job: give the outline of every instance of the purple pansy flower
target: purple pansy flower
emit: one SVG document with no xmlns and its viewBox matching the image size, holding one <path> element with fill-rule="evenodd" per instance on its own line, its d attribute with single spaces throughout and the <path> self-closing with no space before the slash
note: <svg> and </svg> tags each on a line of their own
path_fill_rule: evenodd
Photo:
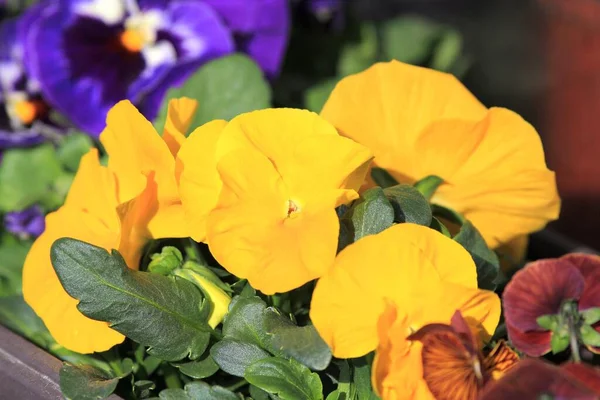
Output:
<svg viewBox="0 0 600 400">
<path fill-rule="evenodd" d="M 41 96 L 38 85 L 27 76 L 23 62 L 23 51 L 19 34 L 19 23 L 15 20 L 7 20 L 0 25 L 0 149 L 22 146 L 33 145 L 42 141 L 41 130 L 55 131 L 59 127 L 50 120 L 50 108 Z"/>
<path fill-rule="evenodd" d="M 41 209 L 37 206 L 33 206 L 21 211 L 7 213 L 4 217 L 4 226 L 7 231 L 21 237 L 27 238 L 28 237 L 36 237 L 42 234 L 45 228 L 45 224 L 44 215 Z"/>
<path fill-rule="evenodd" d="M 40 84 L 43 92 L 51 103 L 81 129 L 96 136 L 104 128 L 106 112 L 121 99 L 130 99 L 150 120 L 155 117 L 166 91 L 171 87 L 181 83 L 202 64 L 210 60 L 233 52 L 238 47 L 246 51 L 258 61 L 268 74 L 276 74 L 285 48 L 288 27 L 287 0 L 73 0 L 46 0 L 29 10 L 30 27 L 26 35 L 25 54 L 28 69 Z M 245 47 L 238 43 L 238 33 L 243 36 Z M 270 14 L 271 9 L 279 11 Z M 237 7 L 228 7 L 235 3 Z"/>
</svg>

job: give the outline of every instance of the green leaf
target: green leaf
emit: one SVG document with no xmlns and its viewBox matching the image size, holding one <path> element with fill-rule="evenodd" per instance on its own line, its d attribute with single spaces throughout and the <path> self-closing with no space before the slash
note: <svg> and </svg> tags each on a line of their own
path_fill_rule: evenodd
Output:
<svg viewBox="0 0 600 400">
<path fill-rule="evenodd" d="M 48 345 L 50 337 L 45 326 L 42 321 L 26 303 L 21 295 L 16 295 L 7 297 L 0 297 L 0 324 L 5 326 L 37 344 L 44 347 Z"/>
<path fill-rule="evenodd" d="M 332 356 L 329 349 L 312 326 L 298 327 L 288 318 L 282 315 L 275 309 L 267 306 L 263 300 L 256 296 L 248 297 L 237 296 L 232 301 L 229 311 L 224 320 L 222 332 L 225 339 L 254 345 L 272 354 L 282 357 L 291 357 L 315 370 L 321 370 L 327 367 Z M 215 353 L 215 346 L 210 352 L 223 370 L 223 366 Z"/>
<path fill-rule="evenodd" d="M 295 400 L 299 399 L 308 400 L 319 400 L 323 399 L 323 389 L 321 381 L 318 375 L 312 372 L 306 367 L 292 359 L 287 360 L 282 358 L 273 357 L 257 361 L 246 368 L 245 377 L 247 381 L 269 393 L 276 394 L 283 400 Z"/>
<path fill-rule="evenodd" d="M 379 186 L 385 189 L 391 186 L 399 185 L 398 184 L 397 180 L 386 170 L 382 168 L 376 167 L 372 167 L 371 172 L 371 176 L 375 183 Z"/>
<path fill-rule="evenodd" d="M 211 376 L 215 374 L 219 369 L 219 367 L 211 355 L 207 352 L 200 358 L 196 360 L 179 363 L 173 363 L 172 365 L 179 369 L 180 372 L 190 377 L 198 379 L 203 379 Z"/>
<path fill-rule="evenodd" d="M 368 358 L 372 359 L 371 355 L 359 358 L 353 359 L 352 364 L 354 368 L 354 375 L 353 380 L 355 388 L 356 388 L 357 400 L 376 400 L 380 398 L 374 393 L 371 382 L 371 362 Z"/>
<path fill-rule="evenodd" d="M 570 338 L 568 332 L 564 333 L 558 332 L 553 332 L 551 339 L 551 349 L 553 354 L 559 353 L 565 350 L 569 346 L 569 342 Z"/>
<path fill-rule="evenodd" d="M 271 400 L 271 398 L 269 394 L 263 390 L 253 385 L 250 385 L 249 390 L 250 395 L 253 400 Z"/>
<path fill-rule="evenodd" d="M 580 327 L 580 335 L 583 343 L 588 346 L 600 347 L 600 333 L 595 330 L 592 326 L 585 324 Z"/>
<path fill-rule="evenodd" d="M 267 331 L 271 336 L 271 345 L 284 355 L 292 358 L 313 370 L 320 371 L 324 370 L 330 363 L 332 356 L 329 346 L 325 343 L 316 330 L 313 325 L 298 327 L 288 320 L 288 324 L 278 324 L 271 328 L 267 322 Z M 273 322 L 273 317 L 268 319 Z"/>
<path fill-rule="evenodd" d="M 485 241 L 479 232 L 470 221 L 465 221 L 457 235 L 453 239 L 461 244 L 471 255 L 476 265 L 477 271 L 478 287 L 482 289 L 493 290 L 496 288 L 496 282 L 500 269 L 499 261 L 497 256 L 487 245 Z"/>
<path fill-rule="evenodd" d="M 238 341 L 226 338 L 216 343 L 211 349 L 210 353 L 214 360 L 222 370 L 231 375 L 243 377 L 245 369 L 250 365 L 256 361 L 270 357 L 270 354 L 265 351 L 255 344 Z"/>
<path fill-rule="evenodd" d="M 327 396 L 326 400 L 356 400 L 356 389 L 354 384 L 352 381 L 352 375 L 353 369 L 350 365 L 348 360 L 344 359 L 335 362 L 338 366 L 340 370 L 338 377 L 337 388 Z"/>
<path fill-rule="evenodd" d="M 47 196 L 51 195 L 53 182 L 62 174 L 62 169 L 53 147 L 51 144 L 45 144 L 40 146 L 28 149 L 12 149 L 4 152 L 2 163 L 0 163 L 0 212 L 21 210 L 37 203 L 43 202 Z"/>
<path fill-rule="evenodd" d="M 232 302 L 229 310 L 224 319 L 222 332 L 225 337 L 247 343 L 251 343 L 264 348 L 267 344 L 269 340 L 264 328 L 264 313 L 266 309 L 266 304 L 258 296 L 246 297 L 237 296 Z"/>
<path fill-rule="evenodd" d="M 133 382 L 133 391 L 135 398 L 139 398 L 143 399 L 149 397 L 151 393 L 156 387 L 155 383 L 153 381 L 145 380 L 141 380 Z"/>
<path fill-rule="evenodd" d="M 52 263 L 63 286 L 68 293 L 79 301 L 78 309 L 85 315 L 94 319 L 109 322 L 112 328 L 144 346 L 149 346 L 149 353 L 168 361 L 176 361 L 188 356 L 193 360 L 203 354 L 208 344 L 211 330 L 206 323 L 208 316 L 203 306 L 203 298 L 200 291 L 191 283 L 186 280 L 131 270 L 117 251 L 113 250 L 112 254 L 101 248 L 73 239 L 64 238 L 58 240 L 53 244 L 51 252 Z"/>
<path fill-rule="evenodd" d="M 234 54 L 210 62 L 202 66 L 198 71 L 185 81 L 181 87 L 170 90 L 163 102 L 159 116 L 154 124 L 162 131 L 168 110 L 168 101 L 173 98 L 186 97 L 198 100 L 199 105 L 190 127 L 190 132 L 207 122 L 217 119 L 229 120 L 239 114 L 255 110 L 271 107 L 271 89 L 258 65 L 247 56 L 240 54 Z"/>
<path fill-rule="evenodd" d="M 159 393 L 159 398 L 162 400 L 240 400 L 240 398 L 234 393 L 220 386 L 211 386 L 204 382 L 192 382 L 185 385 L 185 389 L 171 388 L 173 389 L 165 389 Z"/>
<path fill-rule="evenodd" d="M 0 297 L 16 295 L 21 293 L 22 279 L 22 268 L 26 256 L 31 246 L 31 242 L 18 239 L 7 233 L 2 233 L 0 237 Z"/>
<path fill-rule="evenodd" d="M 432 217 L 432 221 L 429 227 L 441 233 L 445 236 L 451 238 L 452 238 L 452 236 L 448 229 L 440 220 L 435 217 Z"/>
<path fill-rule="evenodd" d="M 430 67 L 437 70 L 447 72 L 451 72 L 454 66 L 459 59 L 461 55 L 463 47 L 463 42 L 462 35 L 457 30 L 451 29 L 447 29 L 444 33 L 436 46 L 431 60 Z"/>
<path fill-rule="evenodd" d="M 320 113 L 331 93 L 339 81 L 336 77 L 328 80 L 316 84 L 307 89 L 304 93 L 304 104 L 307 109 L 316 113 Z"/>
<path fill-rule="evenodd" d="M 393 221 L 401 223 L 406 222 L 427 226 L 431 225 L 432 215 L 431 208 L 427 199 L 413 186 L 404 184 L 400 184 L 384 189 L 383 191 L 393 208 L 395 217 Z"/>
<path fill-rule="evenodd" d="M 360 72 L 368 68 L 376 61 L 378 48 L 378 44 L 377 31 L 375 25 L 371 23 L 363 23 L 360 28 L 360 39 L 358 43 L 352 43 L 345 46 L 341 52 L 338 65 L 338 74 L 342 77 Z"/>
<path fill-rule="evenodd" d="M 220 386 L 211 386 L 206 383 L 202 382 L 192 382 L 185 385 L 185 390 L 189 397 L 193 400 L 240 400 L 240 398 L 234 393 L 229 390 L 224 388 Z"/>
<path fill-rule="evenodd" d="M 433 196 L 438 187 L 444 182 L 442 178 L 434 175 L 430 175 L 420 180 L 414 184 L 414 188 L 418 190 L 427 200 L 430 200 Z"/>
<path fill-rule="evenodd" d="M 545 315 L 538 317 L 536 320 L 539 326 L 543 328 L 551 331 L 555 331 L 557 328 L 559 324 L 559 316 L 557 315 Z"/>
<path fill-rule="evenodd" d="M 600 321 L 600 307 L 592 307 L 581 312 L 581 316 L 582 316 L 586 324 L 592 325 L 599 321 Z"/>
<path fill-rule="evenodd" d="M 57 156 L 62 165 L 71 172 L 76 172 L 78 168 L 81 157 L 89 151 L 93 145 L 93 142 L 89 136 L 82 133 L 74 133 L 64 137 L 57 150 Z"/>
<path fill-rule="evenodd" d="M 408 15 L 386 21 L 381 27 L 382 47 L 385 59 L 389 60 L 393 59 L 412 64 L 424 64 L 429 57 L 433 49 L 443 30 L 440 25 L 424 18 Z"/>
<path fill-rule="evenodd" d="M 113 393 L 118 383 L 118 378 L 111 377 L 104 371 L 87 365 L 75 366 L 64 362 L 59 374 L 61 390 L 66 399 L 73 400 L 93 400 L 106 398 Z"/>
<path fill-rule="evenodd" d="M 368 235 L 373 235 L 379 233 L 388 228 L 394 223 L 394 209 L 381 187 L 375 187 L 364 192 L 359 200 L 355 201 L 351 208 L 343 218 L 350 221 L 349 225 L 351 238 L 354 242 Z"/>
<path fill-rule="evenodd" d="M 465 223 L 466 219 L 459 213 L 449 208 L 435 204 L 431 204 L 432 211 L 434 216 L 440 218 L 444 219 L 450 222 L 459 226 Z"/>
</svg>

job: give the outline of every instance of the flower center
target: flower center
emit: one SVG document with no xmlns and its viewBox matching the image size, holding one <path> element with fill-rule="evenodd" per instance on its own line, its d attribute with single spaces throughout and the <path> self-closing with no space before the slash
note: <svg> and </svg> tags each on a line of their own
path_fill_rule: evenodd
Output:
<svg viewBox="0 0 600 400">
<path fill-rule="evenodd" d="M 14 111 L 15 115 L 20 121 L 24 125 L 28 125 L 32 123 L 41 113 L 44 105 L 41 101 L 22 100 L 17 102 L 14 106 Z"/>
<path fill-rule="evenodd" d="M 9 117 L 11 125 L 15 128 L 22 128 L 30 125 L 35 121 L 42 118 L 48 114 L 48 106 L 43 100 L 35 98 L 29 98 L 29 95 L 24 92 L 10 92 L 6 97 L 6 111 Z"/>
<path fill-rule="evenodd" d="M 145 39 L 141 32 L 136 30 L 131 29 L 127 29 L 121 33 L 120 38 L 121 43 L 125 49 L 133 53 L 141 52 L 146 43 Z"/>
<path fill-rule="evenodd" d="M 145 47 L 153 45 L 156 41 L 159 22 L 159 18 L 155 13 L 149 12 L 145 13 L 139 12 L 132 15 L 125 20 L 125 29 L 120 36 L 120 42 L 125 49 L 133 53 L 137 53 L 143 50 Z"/>
</svg>

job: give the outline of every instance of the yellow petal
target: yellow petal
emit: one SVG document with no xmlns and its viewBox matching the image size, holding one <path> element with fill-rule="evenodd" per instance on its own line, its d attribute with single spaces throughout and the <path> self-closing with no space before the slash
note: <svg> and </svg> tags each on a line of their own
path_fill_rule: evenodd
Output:
<svg viewBox="0 0 600 400">
<path fill-rule="evenodd" d="M 379 342 L 373 363 L 372 374 L 372 383 L 373 387 L 382 400 L 398 400 L 403 399 L 426 400 L 435 400 L 423 378 L 423 368 L 421 356 L 422 345 L 418 342 L 412 342 L 405 339 L 412 330 L 407 315 L 402 313 L 395 305 L 388 303 L 384 312 L 378 320 L 378 332 Z"/>
<path fill-rule="evenodd" d="M 196 100 L 185 97 L 170 100 L 168 106 L 167 118 L 166 118 L 164 131 L 162 136 L 170 151 L 174 158 L 177 154 L 186 137 L 185 135 L 189 128 L 197 108 L 198 104 Z"/>
<path fill-rule="evenodd" d="M 322 111 L 321 115 L 338 129 L 340 133 L 366 146 L 374 153 L 376 164 L 385 167 L 391 164 L 406 164 L 405 157 L 410 160 L 410 156 L 413 150 L 410 146 L 433 120 L 458 118 L 477 121 L 484 116 L 486 109 L 453 75 L 393 61 L 386 63 L 378 63 L 361 73 L 349 76 L 340 81 L 331 94 Z"/>
<path fill-rule="evenodd" d="M 289 217 L 290 200 L 284 183 L 267 158 L 252 149 L 235 151 L 223 157 L 217 165 L 224 185 L 217 206 L 209 215 L 207 226 L 208 243 L 212 253 L 221 265 L 236 276 L 248 279 L 252 286 L 266 294 L 289 291 L 321 275 L 334 261 L 339 230 L 339 222 L 333 207 L 320 209 L 298 202 L 298 209 Z"/>
<path fill-rule="evenodd" d="M 340 188 L 357 190 L 364 179 L 372 154 L 368 149 L 351 140 L 339 136 L 334 127 L 317 114 L 305 110 L 283 108 L 261 110 L 244 114 L 233 119 L 224 131 L 218 145 L 217 159 L 228 152 L 248 146 L 253 147 L 267 157 L 276 167 L 290 191 L 300 196 L 304 196 L 315 191 L 319 188 Z"/>
<path fill-rule="evenodd" d="M 498 324 L 501 311 L 500 298 L 493 292 L 451 283 L 444 283 L 437 292 L 429 294 L 427 298 L 422 301 L 417 308 L 412 309 L 409 316 L 411 326 L 417 329 L 432 323 L 442 323 L 449 324 L 453 314 L 459 310 L 468 324 L 479 329 L 478 336 L 481 341 L 487 341 L 493 334 Z M 440 304 L 446 305 L 442 308 Z M 398 307 L 403 306 L 398 303 Z"/>
<path fill-rule="evenodd" d="M 434 399 L 423 376 L 423 363 L 421 355 L 423 346 L 421 342 L 406 340 L 409 335 L 426 325 L 435 323 L 448 324 L 456 310 L 460 310 L 469 325 L 479 330 L 479 336 L 488 340 L 498 324 L 500 313 L 500 300 L 495 293 L 466 287 L 454 284 L 443 284 L 439 290 L 425 293 L 420 297 L 417 305 L 409 307 L 405 304 L 387 304 L 378 321 L 378 342 L 372 375 L 373 385 L 383 400 L 390 399 Z M 474 389 L 465 383 L 466 387 L 457 389 Z M 457 390 L 452 398 L 456 398 Z"/>
<path fill-rule="evenodd" d="M 76 308 L 77 302 L 65 292 L 51 264 L 50 255 L 50 249 L 53 242 L 62 237 L 69 237 L 85 241 L 109 250 L 118 247 L 118 233 L 107 229 L 104 223 L 89 213 L 64 207 L 58 211 L 50 214 L 46 218 L 46 230 L 35 242 L 26 258 L 23 271 L 23 293 L 26 301 L 43 321 L 56 341 L 61 345 L 71 350 L 82 353 L 87 353 L 104 351 L 124 340 L 124 336 L 110 328 L 107 323 L 90 319 L 81 314 Z"/>
<path fill-rule="evenodd" d="M 475 265 L 471 257 L 458 243 L 427 227 L 406 223 L 396 225 L 376 235 L 368 236 L 349 246 L 339 254 L 332 269 L 318 281 L 312 299 L 310 316 L 321 337 L 328 343 L 336 357 L 345 358 L 362 356 L 377 347 L 376 324 L 387 300 L 401 305 L 401 311 L 406 312 L 426 300 L 430 292 L 439 293 L 441 283 L 451 283 L 467 288 L 477 288 Z M 438 304 L 451 316 L 457 308 L 444 301 Z"/>
<path fill-rule="evenodd" d="M 554 175 L 546 166 L 541 142 L 534 128 L 513 112 L 499 108 L 486 109 L 453 76 L 392 61 L 378 64 L 361 73 L 343 79 L 332 93 L 322 112 L 323 117 L 329 121 L 343 134 L 366 146 L 375 154 L 375 165 L 388 169 L 399 182 L 411 183 L 430 175 L 440 176 L 447 183 L 440 187 L 433 200 L 465 214 L 481 232 L 489 245 L 495 247 L 507 243 L 514 238 L 543 228 L 547 222 L 557 218 L 560 206 Z"/>
<path fill-rule="evenodd" d="M 430 131 L 430 143 L 417 144 L 416 152 L 421 153 L 429 149 L 431 159 L 424 174 L 436 174 L 444 178 L 449 184 L 441 187 L 433 200 L 449 206 L 462 213 L 475 224 L 491 247 L 495 248 L 518 237 L 541 229 L 550 221 L 558 217 L 560 205 L 554 174 L 546 168 L 542 146 L 539 137 L 533 127 L 516 114 L 506 109 L 492 108 L 483 120 L 477 123 L 465 124 L 464 129 L 457 129 L 451 141 L 443 123 L 434 131 Z M 474 137 L 476 131 L 481 138 L 477 146 L 468 156 L 461 160 L 460 166 L 445 176 L 443 170 L 450 161 L 452 152 L 457 152 L 460 145 L 472 132 Z M 446 147 L 444 151 L 437 151 L 442 147 Z"/>
<path fill-rule="evenodd" d="M 179 183 L 179 191 L 183 206 L 184 214 L 191 237 L 195 240 L 201 242 L 206 241 L 206 219 L 210 211 L 215 207 L 222 184 L 216 166 L 215 152 L 218 140 L 227 122 L 222 120 L 215 120 L 196 129 L 188 138 L 179 151 L 177 160 L 176 173 Z"/>
<path fill-rule="evenodd" d="M 98 153 L 97 149 L 92 149 L 81 158 L 80 164 L 65 201 L 65 205 L 70 208 L 87 212 L 102 220 L 109 228 L 116 231 L 119 225 L 119 221 L 115 209 L 117 205 L 117 186 L 114 175 L 106 168 L 100 165 L 98 157 Z"/>
<path fill-rule="evenodd" d="M 157 133 L 151 123 L 128 101 L 124 100 L 118 103 L 107 113 L 107 126 L 100 136 L 100 140 L 109 155 L 109 167 L 116 175 L 119 182 L 119 202 L 129 201 L 143 191 L 146 185 L 146 175 L 152 171 L 156 172 L 155 178 L 159 185 L 159 198 L 164 199 L 178 198 L 178 194 L 174 174 L 175 161 L 167 145 Z"/>
</svg>

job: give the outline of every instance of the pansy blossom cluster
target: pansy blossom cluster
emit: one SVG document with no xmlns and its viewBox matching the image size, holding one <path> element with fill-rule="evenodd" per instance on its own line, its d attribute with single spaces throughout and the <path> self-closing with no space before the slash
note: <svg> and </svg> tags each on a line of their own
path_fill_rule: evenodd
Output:
<svg viewBox="0 0 600 400">
<path fill-rule="evenodd" d="M 504 296 L 504 312 L 509 342 L 494 334 L 501 320 L 502 302 L 496 291 L 500 263 L 493 250 L 507 249 L 558 216 L 560 204 L 553 173 L 546 167 L 542 145 L 534 128 L 511 110 L 485 107 L 451 75 L 393 61 L 344 78 L 333 91 L 320 115 L 301 109 L 271 108 L 240 114 L 229 121 L 213 120 L 187 132 L 200 105 L 188 98 L 171 99 L 162 135 L 128 100 L 111 107 L 100 139 L 109 161 L 102 166 L 95 148 L 84 156 L 64 206 L 46 218 L 46 231 L 37 239 L 26 260 L 23 275 L 23 295 L 61 346 L 80 353 L 105 352 L 129 338 L 141 349 L 140 361 L 146 353 L 181 371 L 185 388 L 166 387 L 165 393 L 201 393 L 201 389 L 234 396 L 234 392 L 259 398 L 260 393 L 292 399 L 321 399 L 356 389 L 374 393 L 383 399 L 498 399 L 514 390 L 521 396 L 570 393 L 595 398 L 599 387 L 589 383 L 598 371 L 580 363 L 579 344 L 597 347 L 595 326 L 600 319 L 596 309 L 593 259 L 568 258 L 573 274 L 552 274 L 565 285 L 558 299 L 547 284 L 538 302 L 549 301 L 553 304 L 521 303 L 520 280 L 540 269 L 529 265 L 508 284 Z M 515 348 L 529 354 L 527 344 L 532 342 L 538 356 L 548 351 L 549 329 L 561 344 L 574 342 L 575 364 L 556 367 L 539 360 L 522 361 Z M 527 368 L 549 377 L 542 386 L 523 387 L 514 371 Z M 359 381 L 361 359 L 370 376 Z M 134 367 L 132 380 L 141 379 Z"/>
</svg>

